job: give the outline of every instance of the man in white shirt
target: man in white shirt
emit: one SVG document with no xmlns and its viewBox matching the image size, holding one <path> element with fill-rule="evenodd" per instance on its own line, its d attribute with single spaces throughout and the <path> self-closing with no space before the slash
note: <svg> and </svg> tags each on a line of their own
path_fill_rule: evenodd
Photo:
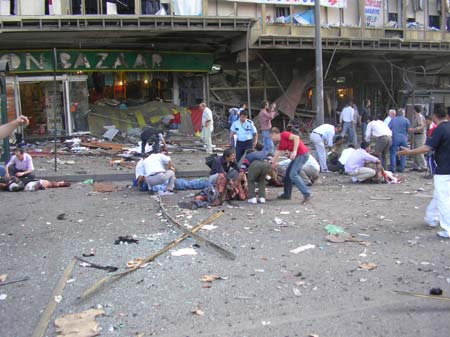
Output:
<svg viewBox="0 0 450 337">
<path fill-rule="evenodd" d="M 384 123 L 389 126 L 390 123 L 393 118 L 396 117 L 396 110 L 392 109 L 390 109 L 388 113 L 388 116 L 384 119 Z"/>
<path fill-rule="evenodd" d="M 143 160 L 143 172 L 145 176 L 146 181 L 150 191 L 152 186 L 163 184 L 167 182 L 166 192 L 173 192 L 174 188 L 175 179 L 175 169 L 171 161 L 170 157 L 164 154 L 160 153 L 154 153 L 149 156 Z"/>
<path fill-rule="evenodd" d="M 326 159 L 327 161 L 326 147 L 332 147 L 334 138 L 336 132 L 340 132 L 342 127 L 338 126 L 336 127 L 330 124 L 323 124 L 318 127 L 314 129 L 310 135 L 310 140 L 314 145 L 319 160 L 321 172 L 329 172 L 328 169 Z"/>
<path fill-rule="evenodd" d="M 346 163 L 352 154 L 352 153 L 356 151 L 356 150 L 354 147 L 354 145 L 350 144 L 348 148 L 343 150 L 338 160 L 340 164 L 341 164 L 344 168 Z"/>
<path fill-rule="evenodd" d="M 213 122 L 213 118 L 212 111 L 205 105 L 207 104 L 203 102 L 199 105 L 201 112 L 202 110 L 202 131 L 201 138 L 204 142 L 206 146 L 206 151 L 208 154 L 212 154 L 212 141 L 211 139 L 213 130 L 214 130 Z"/>
<path fill-rule="evenodd" d="M 357 141 L 356 136 L 356 132 L 355 128 L 354 117 L 355 113 L 353 108 L 352 107 L 353 103 L 350 100 L 346 106 L 345 106 L 340 115 L 340 122 L 343 126 L 342 132 L 341 135 L 343 138 L 347 134 L 348 134 L 349 142 L 352 144 L 356 145 Z"/>
<path fill-rule="evenodd" d="M 375 138 L 375 155 L 381 159 L 382 165 L 385 169 L 387 164 L 386 162 L 390 149 L 392 142 L 392 132 L 388 126 L 383 122 L 379 116 L 372 121 L 367 125 L 365 140 L 370 143 L 371 137 Z"/>
<path fill-rule="evenodd" d="M 345 172 L 352 177 L 353 182 L 360 182 L 376 177 L 380 179 L 381 166 L 380 160 L 376 157 L 369 154 L 371 147 L 370 142 L 361 142 L 361 148 L 353 151 L 345 163 Z M 376 170 L 372 168 L 366 166 L 367 163 L 376 163 Z"/>
<path fill-rule="evenodd" d="M 308 186 L 312 186 L 312 185 L 319 177 L 320 170 L 320 166 L 316 159 L 312 156 L 310 155 L 308 159 L 302 169 L 300 173 L 300 175 L 306 184 Z"/>
</svg>

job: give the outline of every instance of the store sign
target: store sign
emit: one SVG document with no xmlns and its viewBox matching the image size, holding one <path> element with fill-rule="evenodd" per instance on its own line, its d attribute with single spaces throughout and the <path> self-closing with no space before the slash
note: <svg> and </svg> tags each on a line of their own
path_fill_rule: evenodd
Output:
<svg viewBox="0 0 450 337">
<path fill-rule="evenodd" d="M 381 27 L 382 23 L 380 19 L 381 18 L 382 0 L 365 0 L 365 17 L 366 27 L 372 28 L 376 28 Z"/>
<path fill-rule="evenodd" d="M 171 71 L 206 72 L 211 70 L 213 63 L 213 57 L 211 54 L 191 53 L 151 52 L 129 51 L 87 50 L 57 50 L 57 72 L 74 72 L 81 71 L 85 72 L 104 71 Z M 0 53 L 0 61 L 4 60 L 8 61 L 11 73 L 53 72 L 53 50 L 38 50 L 36 51 L 15 51 Z"/>
<path fill-rule="evenodd" d="M 315 0 L 229 0 L 227 1 L 242 3 L 256 3 L 263 4 L 284 5 L 294 5 L 315 6 Z M 320 5 L 326 7 L 345 8 L 346 6 L 347 0 L 320 0 Z"/>
</svg>

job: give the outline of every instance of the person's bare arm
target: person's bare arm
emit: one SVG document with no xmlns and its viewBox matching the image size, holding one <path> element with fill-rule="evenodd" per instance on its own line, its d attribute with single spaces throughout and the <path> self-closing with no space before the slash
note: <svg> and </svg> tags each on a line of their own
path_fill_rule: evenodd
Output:
<svg viewBox="0 0 450 337">
<path fill-rule="evenodd" d="M 300 137 L 296 135 L 292 134 L 289 136 L 289 140 L 292 140 L 294 143 L 293 150 L 290 155 L 289 157 L 292 161 L 293 160 L 296 158 L 297 154 L 297 150 L 299 145 L 300 139 Z"/>
<path fill-rule="evenodd" d="M 167 165 L 168 169 L 171 170 L 175 172 L 176 170 L 171 160 L 170 160 Z"/>
<path fill-rule="evenodd" d="M 253 148 L 255 148 L 257 144 L 258 140 L 258 133 L 257 130 L 253 137 Z"/>
<path fill-rule="evenodd" d="M 229 142 L 230 148 L 233 142 L 232 140 L 234 139 L 235 133 L 236 132 L 230 131 Z"/>
<path fill-rule="evenodd" d="M 272 160 L 272 167 L 275 169 L 278 164 L 278 162 L 280 155 L 280 151 L 278 150 L 277 149 Z"/>
<path fill-rule="evenodd" d="M 27 170 L 22 172 L 17 172 L 16 175 L 17 177 L 21 177 L 29 174 L 33 172 L 33 170 L 29 169 L 31 170 Z"/>
<path fill-rule="evenodd" d="M 28 125 L 29 121 L 27 117 L 25 116 L 19 116 L 17 119 L 9 123 L 0 126 L 0 139 L 3 139 L 9 137 L 16 128 L 22 125 Z"/>
<path fill-rule="evenodd" d="M 423 145 L 419 147 L 411 150 L 412 149 L 402 149 L 402 150 L 397 152 L 397 155 L 413 155 L 424 154 L 429 152 L 433 150 L 432 149 L 430 146 L 426 145 Z"/>
</svg>

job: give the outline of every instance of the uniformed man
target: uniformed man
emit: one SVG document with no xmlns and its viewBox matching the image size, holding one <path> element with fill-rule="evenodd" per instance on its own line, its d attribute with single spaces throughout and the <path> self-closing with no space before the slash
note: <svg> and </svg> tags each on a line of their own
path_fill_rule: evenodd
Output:
<svg viewBox="0 0 450 337">
<path fill-rule="evenodd" d="M 253 122 L 247 118 L 248 114 L 247 110 L 242 110 L 239 116 L 239 120 L 236 120 L 231 126 L 230 131 L 231 133 L 230 138 L 234 138 L 234 134 L 237 136 L 236 147 L 236 159 L 238 162 L 246 150 L 253 149 L 256 144 L 258 139 L 258 135 L 257 130 Z"/>
</svg>

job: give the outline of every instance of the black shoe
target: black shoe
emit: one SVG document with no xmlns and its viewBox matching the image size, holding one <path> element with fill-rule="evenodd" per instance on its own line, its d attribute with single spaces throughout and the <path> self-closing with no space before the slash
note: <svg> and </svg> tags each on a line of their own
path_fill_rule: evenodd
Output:
<svg viewBox="0 0 450 337">
<path fill-rule="evenodd" d="M 277 199 L 289 200 L 292 198 L 285 195 L 286 194 L 282 194 L 278 196 Z"/>
<path fill-rule="evenodd" d="M 414 172 L 412 171 L 418 171 L 418 169 L 416 168 L 412 168 L 408 171 Z"/>
</svg>

